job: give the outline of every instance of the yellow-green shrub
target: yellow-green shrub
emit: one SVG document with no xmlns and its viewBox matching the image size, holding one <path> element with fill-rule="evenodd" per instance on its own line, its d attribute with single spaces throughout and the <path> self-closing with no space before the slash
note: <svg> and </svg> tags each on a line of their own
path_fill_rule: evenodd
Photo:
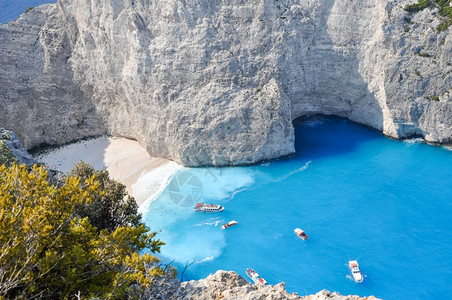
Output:
<svg viewBox="0 0 452 300">
<path fill-rule="evenodd" d="M 81 218 L 75 212 L 76 207 L 90 204 L 99 193 L 100 187 L 95 175 L 88 178 L 81 184 L 79 177 L 68 177 L 63 185 L 56 187 L 50 184 L 46 170 L 42 167 L 33 166 L 29 171 L 24 165 L 14 164 L 10 167 L 0 166 L 0 297 L 9 298 L 21 297 L 26 298 L 36 297 L 49 298 L 72 298 L 77 294 L 81 297 L 101 297 L 124 298 L 131 286 L 150 286 L 155 278 L 162 275 L 164 271 L 160 266 L 160 261 L 152 255 L 148 254 L 141 256 L 137 252 L 147 248 L 152 252 L 159 252 L 162 243 L 144 225 L 134 226 L 118 226 L 112 231 L 105 229 L 100 231 L 89 222 L 87 217 Z M 174 275 L 174 270 L 170 269 L 171 274 Z"/>
</svg>

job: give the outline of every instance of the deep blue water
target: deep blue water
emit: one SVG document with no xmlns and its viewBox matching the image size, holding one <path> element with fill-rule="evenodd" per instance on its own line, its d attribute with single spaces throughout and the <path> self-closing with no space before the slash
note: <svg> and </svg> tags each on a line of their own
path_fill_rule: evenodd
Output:
<svg viewBox="0 0 452 300">
<path fill-rule="evenodd" d="M 160 231 L 158 237 L 167 243 L 162 249 L 164 261 L 172 261 L 182 271 L 185 264 L 195 261 L 185 272 L 184 279 L 200 279 L 219 269 L 235 271 L 246 278 L 245 268 L 253 268 L 272 285 L 284 281 L 289 292 L 312 294 L 324 288 L 344 294 L 373 295 L 386 299 L 452 299 L 452 150 L 413 141 L 406 142 L 391 140 L 370 129 L 336 117 L 319 117 L 306 121 L 295 122 L 297 155 L 248 167 L 183 169 L 176 174 L 172 182 L 156 201 L 149 206 L 144 220 L 154 230 Z M 194 213 L 192 204 L 200 194 L 202 202 L 223 204 L 226 210 L 218 214 Z M 357 258 L 365 278 L 361 285 L 351 281 L 346 261 Z M 292 231 L 297 227 L 304 229 L 310 238 L 306 241 L 299 240 Z M 234 219 L 239 224 L 226 230 L 221 230 L 221 224 Z"/>
<path fill-rule="evenodd" d="M 36 7 L 42 4 L 51 3 L 56 3 L 58 0 L 0 0 L 0 23 L 6 24 L 11 21 L 15 20 L 29 7 Z"/>
</svg>

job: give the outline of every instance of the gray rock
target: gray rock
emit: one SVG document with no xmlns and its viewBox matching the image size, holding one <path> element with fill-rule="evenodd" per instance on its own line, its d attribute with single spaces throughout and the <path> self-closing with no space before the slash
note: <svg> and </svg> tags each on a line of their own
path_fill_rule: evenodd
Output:
<svg viewBox="0 0 452 300">
<path fill-rule="evenodd" d="M 0 126 L 14 130 L 28 149 L 41 143 L 60 144 L 83 137 L 105 134 L 133 137 L 143 144 L 151 155 L 172 159 L 187 166 L 249 164 L 294 153 L 294 134 L 292 122 L 297 117 L 321 113 L 341 116 L 372 127 L 394 138 L 422 137 L 430 142 L 452 143 L 452 38 L 449 30 L 438 32 L 435 28 L 441 20 L 435 9 L 427 9 L 411 17 L 411 24 L 405 20 L 409 15 L 402 8 L 412 0 L 371 0 L 355 1 L 311 0 L 307 1 L 269 0 L 193 1 L 89 0 L 60 0 L 55 4 L 40 6 L 25 14 L 12 25 L 0 25 Z"/>
<path fill-rule="evenodd" d="M 325 299 L 332 300 L 358 300 L 362 299 L 377 300 L 375 297 L 343 296 L 336 292 L 332 293 L 324 289 L 315 295 L 303 296 L 298 296 L 297 293 L 287 293 L 284 282 L 273 285 L 255 285 L 246 280 L 233 271 L 224 271 L 220 270 L 212 274 L 205 278 L 197 281 L 194 280 L 186 282 L 182 282 L 176 291 L 172 296 L 172 299 L 203 300 L 214 300 L 218 299 L 231 300 L 269 300 L 290 299 L 321 300 Z"/>
<path fill-rule="evenodd" d="M 9 150 L 11 150 L 12 154 L 17 158 L 19 164 L 26 164 L 27 166 L 31 166 L 35 164 L 36 162 L 32 156 L 30 155 L 26 149 L 22 147 L 21 143 L 17 136 L 14 132 L 10 131 L 0 128 L 0 140 L 4 141 Z"/>
</svg>

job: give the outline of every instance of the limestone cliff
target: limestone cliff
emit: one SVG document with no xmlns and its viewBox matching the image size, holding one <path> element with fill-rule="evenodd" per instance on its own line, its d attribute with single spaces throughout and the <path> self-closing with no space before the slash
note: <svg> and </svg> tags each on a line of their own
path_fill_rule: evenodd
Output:
<svg viewBox="0 0 452 300">
<path fill-rule="evenodd" d="M 440 32 L 435 29 L 441 18 L 435 9 L 428 8 L 412 17 L 402 8 L 412 0 L 306 0 L 300 1 L 278 0 L 172 0 L 164 1 L 142 0 L 60 0 L 55 4 L 44 5 L 29 12 L 12 24 L 0 26 L 0 126 L 15 131 L 27 148 L 43 143 L 59 144 L 90 135 L 109 134 L 137 138 L 153 156 L 169 158 L 186 165 L 223 165 L 246 164 L 294 153 L 294 136 L 292 120 L 300 116 L 317 113 L 338 115 L 375 128 L 390 136 L 398 138 L 420 136 L 431 142 L 452 142 L 452 37 L 450 29 Z"/>
</svg>

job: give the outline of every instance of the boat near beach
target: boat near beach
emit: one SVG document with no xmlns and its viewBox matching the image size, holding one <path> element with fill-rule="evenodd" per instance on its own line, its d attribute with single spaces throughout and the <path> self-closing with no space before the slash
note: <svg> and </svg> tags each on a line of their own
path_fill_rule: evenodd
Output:
<svg viewBox="0 0 452 300">
<path fill-rule="evenodd" d="M 222 229 L 225 229 L 233 226 L 237 224 L 238 222 L 234 220 L 233 220 L 231 221 L 230 221 L 222 225 Z"/>
<path fill-rule="evenodd" d="M 295 230 L 294 228 L 294 232 L 300 239 L 304 240 L 307 240 L 308 239 L 308 235 L 301 229 L 300 228 L 296 228 Z"/>
<path fill-rule="evenodd" d="M 209 204 L 197 203 L 196 207 L 194 209 L 195 211 L 206 212 L 222 212 L 224 209 L 224 207 L 220 205 Z"/>
<path fill-rule="evenodd" d="M 246 272 L 247 276 L 251 278 L 255 284 L 263 284 L 263 285 L 267 284 L 267 281 L 260 276 L 257 272 L 252 269 L 246 269 Z"/>
<path fill-rule="evenodd" d="M 349 268 L 353 277 L 353 280 L 357 283 L 362 283 L 363 281 L 363 276 L 359 268 L 358 262 L 356 260 L 352 260 L 348 262 L 348 264 Z"/>
</svg>

